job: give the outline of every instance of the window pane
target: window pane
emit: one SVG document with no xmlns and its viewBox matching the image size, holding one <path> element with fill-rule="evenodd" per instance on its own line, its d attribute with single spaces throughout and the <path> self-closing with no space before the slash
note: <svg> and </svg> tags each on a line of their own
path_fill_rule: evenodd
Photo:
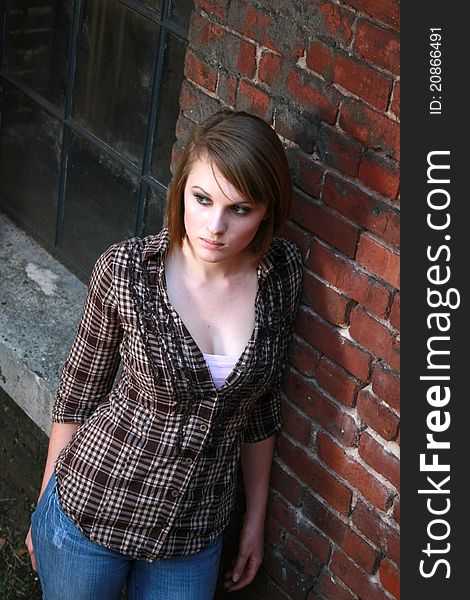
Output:
<svg viewBox="0 0 470 600">
<path fill-rule="evenodd" d="M 184 60 L 187 45 L 185 41 L 170 33 L 166 33 L 166 45 L 164 55 L 164 64 L 160 92 L 158 119 L 154 135 L 151 171 L 154 176 L 166 186 L 172 176 L 170 172 L 171 150 L 176 139 L 175 132 L 175 126 L 179 111 L 179 97 L 184 68 Z"/>
<path fill-rule="evenodd" d="M 72 17 L 73 0 L 65 0 L 53 2 L 49 0 L 10 0 L 10 8 L 8 20 L 6 61 L 7 65 L 7 72 L 19 78 L 26 84 L 52 102 L 62 107 L 64 105 L 70 25 Z"/>
<path fill-rule="evenodd" d="M 97 147 L 80 136 L 72 133 L 65 196 L 64 223 L 62 246 L 87 269 L 91 269 L 96 258 L 111 244 L 133 236 L 137 211 L 139 179 L 119 163 L 101 151 Z"/>
<path fill-rule="evenodd" d="M 115 0 L 85 1 L 79 39 L 76 94 L 74 117 L 84 126 L 136 163 L 140 163 L 143 155 L 152 82 L 152 70 L 156 49 L 158 26 Z"/>
<path fill-rule="evenodd" d="M 1 101 L 0 160 L 0 194 L 3 200 L 25 220 L 54 243 L 57 206 L 57 197 L 62 139 L 62 128 L 61 123 L 12 86 L 4 83 Z"/>
<path fill-rule="evenodd" d="M 160 11 L 161 9 L 161 4 L 160 0 L 138 0 L 141 4 L 152 9 Z"/>
<path fill-rule="evenodd" d="M 146 209 L 144 219 L 144 225 L 143 236 L 152 235 L 157 234 L 162 229 L 166 206 L 166 191 L 159 188 L 147 187 L 146 204 Z"/>
<path fill-rule="evenodd" d="M 189 24 L 190 16 L 194 6 L 192 0 L 171 0 L 169 10 L 169 18 L 174 22 L 185 29 L 189 29 Z"/>
</svg>

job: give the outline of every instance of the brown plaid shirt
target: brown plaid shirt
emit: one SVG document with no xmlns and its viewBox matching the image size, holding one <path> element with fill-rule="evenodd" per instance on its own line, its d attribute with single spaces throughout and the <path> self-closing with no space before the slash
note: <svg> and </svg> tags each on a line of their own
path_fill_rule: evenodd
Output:
<svg viewBox="0 0 470 600">
<path fill-rule="evenodd" d="M 240 448 L 243 442 L 259 442 L 280 429 L 280 380 L 299 296 L 302 273 L 300 254 L 293 242 L 277 238 L 258 266 L 258 290 L 255 306 L 255 326 L 250 340 L 223 386 L 217 391 L 202 353 L 169 301 L 165 288 L 164 259 L 170 238 L 165 228 L 159 235 L 133 239 L 111 246 L 97 261 L 90 280 L 86 302 L 75 340 L 64 367 L 53 411 L 53 421 L 81 424 L 70 443 L 62 450 L 56 462 L 55 471 L 63 510 L 88 538 L 106 547 L 136 558 L 148 560 L 194 553 L 206 546 L 226 527 L 233 504 Z M 121 360 L 122 368 L 118 382 L 113 384 Z"/>
</svg>

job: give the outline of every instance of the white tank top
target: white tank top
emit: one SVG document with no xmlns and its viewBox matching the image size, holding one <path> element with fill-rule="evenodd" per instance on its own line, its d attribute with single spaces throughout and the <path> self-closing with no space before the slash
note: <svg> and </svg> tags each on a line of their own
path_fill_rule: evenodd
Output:
<svg viewBox="0 0 470 600">
<path fill-rule="evenodd" d="M 238 361 L 239 356 L 225 355 L 204 354 L 203 355 L 211 373 L 216 389 L 220 389 Z"/>
</svg>

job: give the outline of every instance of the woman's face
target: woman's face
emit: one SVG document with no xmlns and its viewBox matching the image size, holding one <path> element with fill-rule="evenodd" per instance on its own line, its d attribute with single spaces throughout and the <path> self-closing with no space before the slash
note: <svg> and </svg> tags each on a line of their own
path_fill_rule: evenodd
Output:
<svg viewBox="0 0 470 600">
<path fill-rule="evenodd" d="M 199 259 L 214 263 L 227 260 L 238 259 L 255 237 L 259 226 L 266 214 L 266 205 L 256 204 L 244 198 L 224 177 L 208 157 L 203 155 L 194 163 L 188 176 L 184 192 L 184 220 L 188 243 L 194 253 Z"/>
</svg>

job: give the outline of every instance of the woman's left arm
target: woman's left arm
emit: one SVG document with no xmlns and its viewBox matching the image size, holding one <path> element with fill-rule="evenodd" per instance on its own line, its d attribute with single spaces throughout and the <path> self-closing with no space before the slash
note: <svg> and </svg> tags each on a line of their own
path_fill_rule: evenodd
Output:
<svg viewBox="0 0 470 600">
<path fill-rule="evenodd" d="M 250 584 L 253 580 L 263 560 L 264 534 L 264 526 L 268 496 L 270 474 L 274 447 L 275 435 L 271 436 L 259 442 L 243 444 L 241 451 L 241 460 L 246 502 L 246 510 L 242 529 L 240 537 L 238 555 L 233 569 L 227 573 L 225 586 L 228 591 L 236 591 Z"/>
</svg>

